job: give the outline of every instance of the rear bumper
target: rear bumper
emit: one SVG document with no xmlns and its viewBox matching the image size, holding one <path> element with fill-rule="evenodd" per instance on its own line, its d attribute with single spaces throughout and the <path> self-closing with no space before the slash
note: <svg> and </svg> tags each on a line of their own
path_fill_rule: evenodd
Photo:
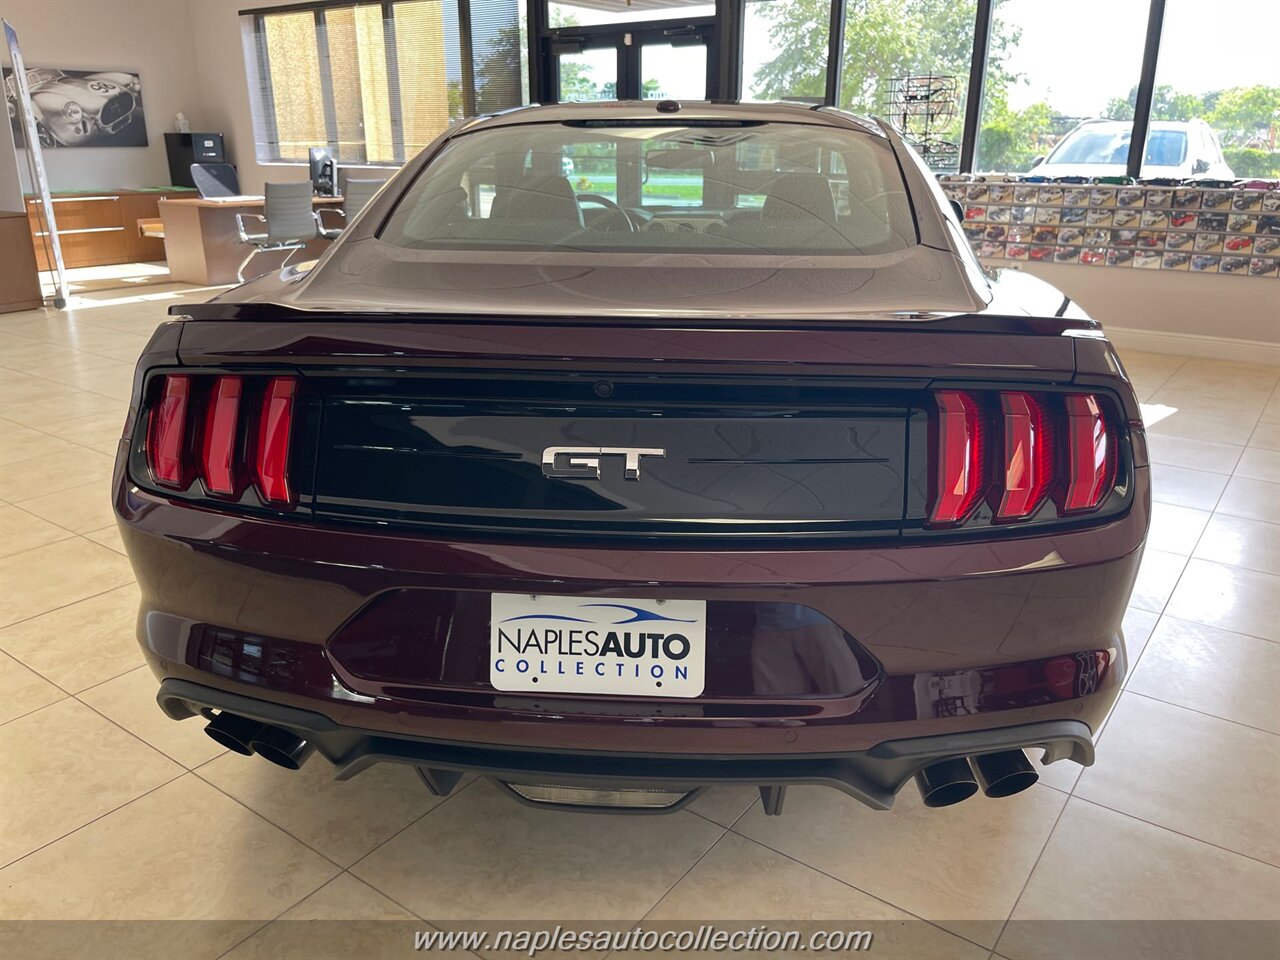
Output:
<svg viewBox="0 0 1280 960">
<path fill-rule="evenodd" d="M 395 762 L 429 770 L 474 774 L 514 783 L 546 782 L 606 788 L 662 788 L 685 793 L 712 786 L 739 785 L 770 787 L 806 784 L 832 786 L 876 809 L 890 809 L 897 791 L 921 769 L 938 761 L 1022 748 L 1044 750 L 1043 763 L 1069 759 L 1086 766 L 1093 763 L 1094 753 L 1089 727 L 1079 720 L 1044 721 L 970 732 L 885 741 L 865 751 L 816 755 L 713 756 L 682 754 L 628 754 L 484 746 L 374 731 L 339 724 L 321 714 L 174 679 L 164 680 L 156 699 L 167 715 L 177 720 L 223 711 L 286 730 L 314 745 L 336 767 L 335 779 L 348 780 L 377 762 Z"/>
<path fill-rule="evenodd" d="M 449 541 L 358 527 L 233 515 L 159 497 L 118 478 L 115 511 L 143 595 L 137 635 L 155 675 L 308 712 L 376 736 L 549 753 L 588 751 L 628 756 L 755 757 L 827 757 L 869 752 L 882 743 L 1070 720 L 1096 731 L 1115 699 L 1126 669 L 1121 624 L 1139 563 L 1150 510 L 1145 468 L 1131 510 L 1112 522 L 1046 536 L 905 546 L 896 543 L 815 549 L 651 548 Z M 485 645 L 455 637 L 441 662 L 470 657 L 465 683 L 454 674 L 419 683 L 356 676 L 333 652 L 333 638 L 381 598 L 398 591 L 443 591 L 482 600 L 490 591 L 803 604 L 837 623 L 875 662 L 875 682 L 840 694 L 762 694 L 683 701 L 499 694 L 475 664 Z M 749 678 L 753 666 L 746 652 L 736 667 Z"/>
</svg>

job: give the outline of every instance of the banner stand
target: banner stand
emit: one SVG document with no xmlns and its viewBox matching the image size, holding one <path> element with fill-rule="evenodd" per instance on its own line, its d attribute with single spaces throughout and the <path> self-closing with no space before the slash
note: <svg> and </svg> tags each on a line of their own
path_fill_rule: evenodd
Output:
<svg viewBox="0 0 1280 960">
<path fill-rule="evenodd" d="M 26 159 L 29 177 L 39 194 L 38 216 L 42 229 L 40 235 L 47 261 L 51 266 L 47 272 L 51 274 L 55 291 L 51 302 L 56 309 L 65 309 L 68 293 L 65 269 L 39 136 L 33 110 L 26 69 L 19 46 L 16 31 L 8 21 L 0 21 L 3 25 L 26 135 Z M 15 153 L 19 150 L 15 141 Z M 51 298 L 44 297 L 46 304 Z"/>
</svg>

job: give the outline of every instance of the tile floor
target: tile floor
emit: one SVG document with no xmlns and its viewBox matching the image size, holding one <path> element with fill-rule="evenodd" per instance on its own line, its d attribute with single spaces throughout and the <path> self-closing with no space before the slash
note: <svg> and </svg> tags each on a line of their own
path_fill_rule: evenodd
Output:
<svg viewBox="0 0 1280 960">
<path fill-rule="evenodd" d="M 1147 409 L 1157 502 L 1152 536 L 1127 623 L 1132 671 L 1090 770 L 1055 765 L 1035 788 L 1010 800 L 926 811 L 909 787 L 892 813 L 874 813 L 830 790 L 795 789 L 784 818 L 766 818 L 750 790 L 711 792 L 686 811 L 665 817 L 624 819 L 529 811 L 475 780 L 443 802 L 427 795 L 407 768 L 386 767 L 339 785 L 318 759 L 297 775 L 220 750 L 193 721 L 173 724 L 153 705 L 154 684 L 132 640 L 136 593 L 105 495 L 134 360 L 168 304 L 208 294 L 176 286 L 82 293 L 67 314 L 39 311 L 0 317 L 0 918 L 201 920 L 133 955 L 205 957 L 364 956 L 373 948 L 346 926 L 322 937 L 296 919 L 405 920 L 419 926 L 481 918 L 671 922 L 715 919 L 915 921 L 916 937 L 899 955 L 989 958 L 1171 956 L 1190 948 L 1161 937 L 1160 925 L 1098 926 L 1104 920 L 1277 919 L 1280 906 L 1280 369 L 1156 355 L 1124 355 Z M 400 940 L 385 955 L 410 954 Z"/>
</svg>

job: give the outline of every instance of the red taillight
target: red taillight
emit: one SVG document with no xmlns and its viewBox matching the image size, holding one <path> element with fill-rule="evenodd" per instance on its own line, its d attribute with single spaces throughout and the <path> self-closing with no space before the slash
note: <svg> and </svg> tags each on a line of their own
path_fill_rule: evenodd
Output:
<svg viewBox="0 0 1280 960">
<path fill-rule="evenodd" d="M 185 488 L 191 482 L 186 453 L 186 427 L 190 402 L 190 377 L 182 375 L 169 375 L 164 377 L 159 400 L 151 411 L 148 423 L 146 455 L 148 465 L 156 483 L 173 488 Z"/>
<path fill-rule="evenodd" d="M 243 378 L 236 376 L 223 376 L 216 379 L 210 393 L 207 406 L 201 448 L 201 472 L 206 487 L 210 493 L 225 496 L 234 496 L 239 492 L 237 479 L 236 460 L 238 434 L 239 410 L 243 386 Z"/>
<path fill-rule="evenodd" d="M 983 500 L 991 504 L 992 522 L 1027 520 L 1037 515 L 1052 492 L 1062 517 L 1098 509 L 1112 490 L 1118 467 L 1117 434 L 1108 419 L 1106 403 L 1096 394 L 1064 393 L 1059 396 L 1018 391 L 993 392 L 988 402 L 975 392 L 942 389 L 934 394 L 938 412 L 934 421 L 933 499 L 929 515 L 929 526 L 964 525 Z M 994 438 L 995 451 L 987 456 L 989 438 Z"/>
<path fill-rule="evenodd" d="M 1063 502 L 1063 512 L 1070 513 L 1094 509 L 1100 505 L 1113 481 L 1116 461 L 1115 454 L 1100 400 L 1093 394 L 1068 394 L 1063 398 L 1067 415 L 1067 484 Z"/>
<path fill-rule="evenodd" d="M 1049 425 L 1043 405 L 1036 397 L 1025 393 L 1006 392 L 1000 394 L 1003 423 L 1003 488 L 996 510 L 997 519 L 1007 520 L 1027 518 L 1037 510 L 1047 494 L 1053 474 L 1053 448 Z"/>
<path fill-rule="evenodd" d="M 293 502 L 288 476 L 288 460 L 293 414 L 293 403 L 296 385 L 294 379 L 278 377 L 268 381 L 262 403 L 254 465 L 254 475 L 260 493 L 266 502 L 276 504 L 287 504 Z"/>
<path fill-rule="evenodd" d="M 984 428 L 978 400 L 965 392 L 947 390 L 936 393 L 939 415 L 937 424 L 936 487 L 930 522 L 935 525 L 947 525 L 963 522 L 981 498 L 985 484 L 983 473 L 983 455 Z"/>
</svg>

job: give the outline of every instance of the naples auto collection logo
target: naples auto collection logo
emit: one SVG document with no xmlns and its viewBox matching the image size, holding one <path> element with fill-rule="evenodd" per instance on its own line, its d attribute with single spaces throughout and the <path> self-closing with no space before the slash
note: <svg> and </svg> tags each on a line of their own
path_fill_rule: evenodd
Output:
<svg viewBox="0 0 1280 960">
<path fill-rule="evenodd" d="M 581 604 L 571 612 L 558 609 L 507 617 L 496 624 L 496 648 L 491 666 L 496 673 L 545 674 L 564 676 L 615 678 L 644 678 L 656 681 L 669 680 L 677 682 L 689 681 L 688 659 L 693 645 L 680 626 L 697 621 L 669 616 L 660 611 L 623 603 L 594 602 Z"/>
</svg>

